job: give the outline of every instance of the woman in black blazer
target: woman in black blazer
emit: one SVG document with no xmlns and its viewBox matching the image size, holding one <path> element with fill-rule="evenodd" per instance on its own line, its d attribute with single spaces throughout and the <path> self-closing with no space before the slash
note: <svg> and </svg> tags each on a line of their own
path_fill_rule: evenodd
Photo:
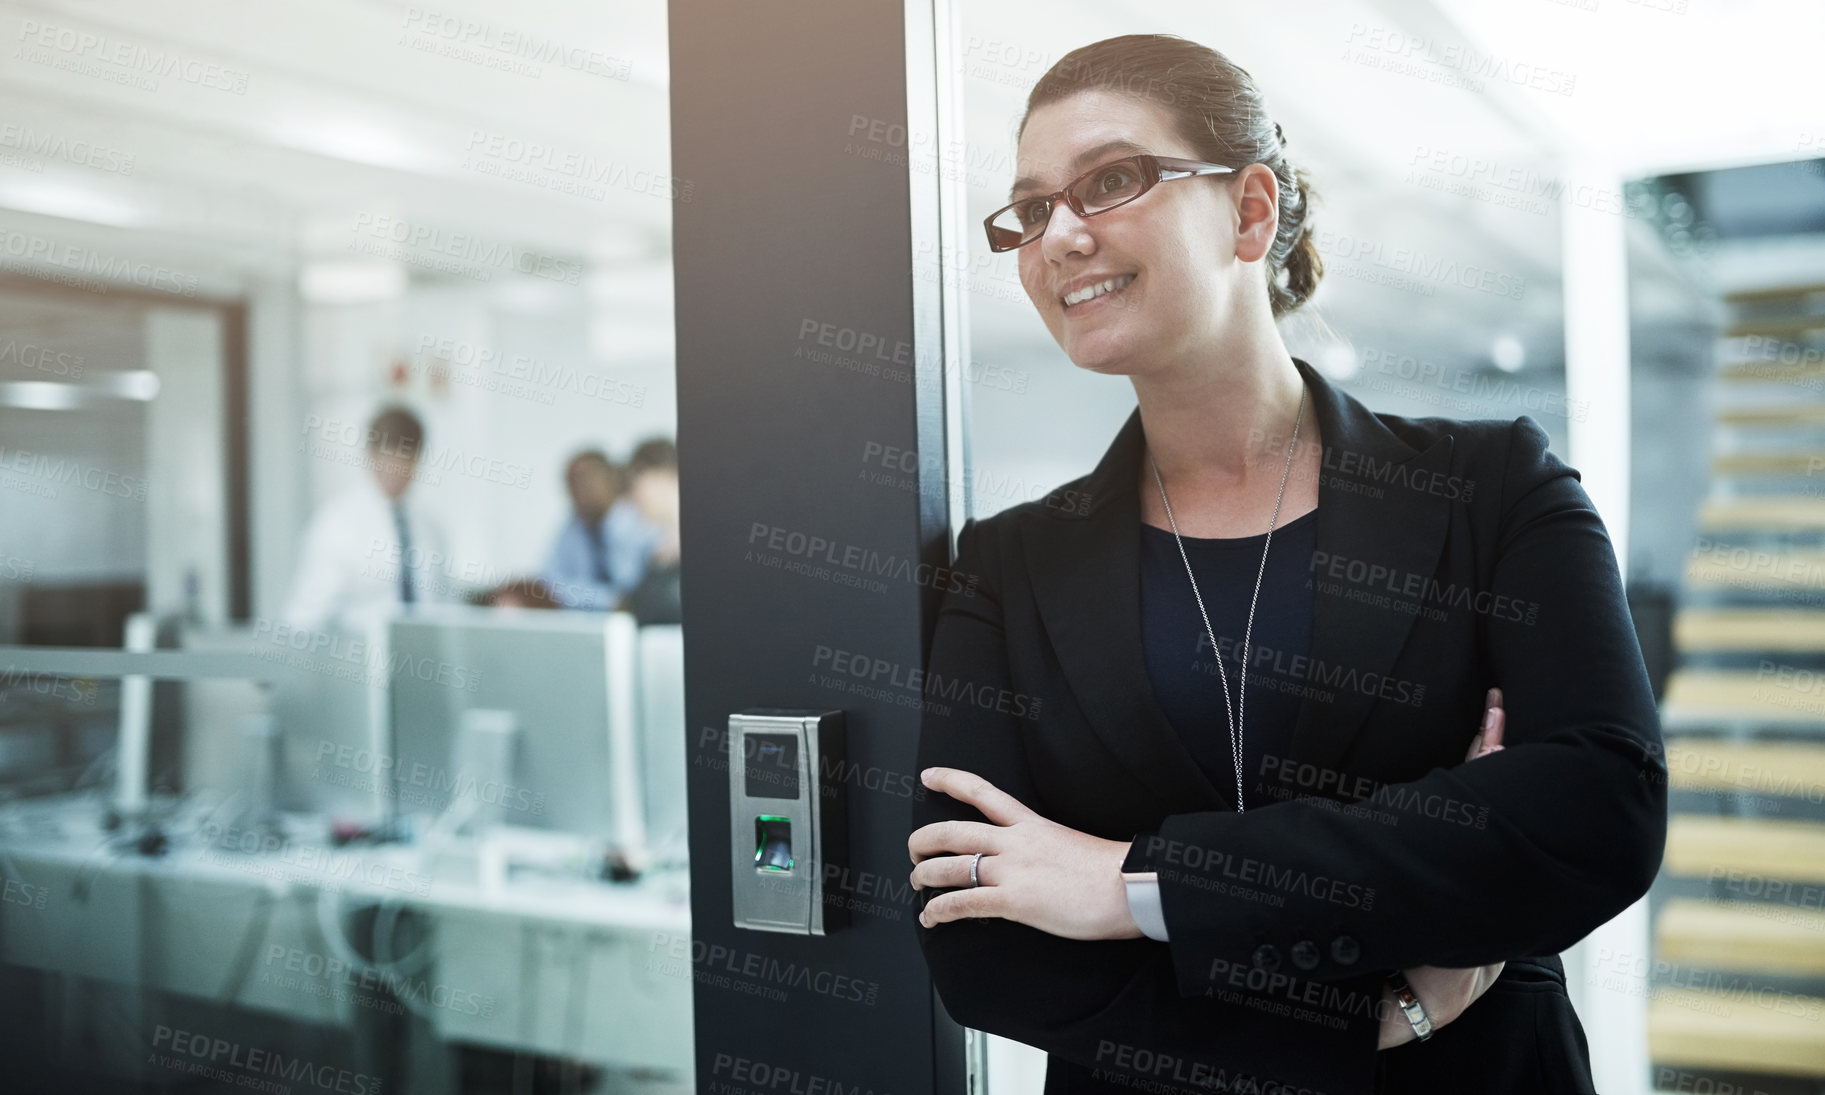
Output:
<svg viewBox="0 0 1825 1095">
<path fill-rule="evenodd" d="M 1274 321 L 1310 297 L 1321 269 L 1306 221 L 1307 189 L 1249 76 L 1213 51 L 1167 35 L 1113 38 L 1065 55 L 1032 90 L 1021 131 L 1018 203 L 989 220 L 991 246 L 1018 250 L 1022 285 L 1075 365 L 1131 379 L 1139 403 L 1092 472 L 1039 499 L 963 525 L 955 567 L 976 581 L 944 599 L 930 655 L 920 760 L 930 794 L 915 804 L 912 880 L 924 899 L 918 934 L 942 1002 L 957 1021 L 1045 1049 L 1048 1092 L 1591 1092 L 1589 1054 L 1556 955 L 1643 895 L 1658 869 L 1666 834 L 1666 781 L 1657 716 L 1611 544 L 1586 492 L 1532 419 L 1471 422 L 1374 414 L 1285 350 Z M 1189 682 L 1157 622 L 1195 598 L 1220 673 Z M 1428 1037 L 1391 1000 L 1401 970 L 1434 1026 Z M 1165 543 L 1186 563 L 1173 586 L 1147 564 Z M 1224 600 L 1216 558 L 1238 560 L 1243 594 Z M 1193 594 L 1188 539 L 1208 565 Z M 1217 694 L 1212 718 L 1186 714 Z"/>
</svg>

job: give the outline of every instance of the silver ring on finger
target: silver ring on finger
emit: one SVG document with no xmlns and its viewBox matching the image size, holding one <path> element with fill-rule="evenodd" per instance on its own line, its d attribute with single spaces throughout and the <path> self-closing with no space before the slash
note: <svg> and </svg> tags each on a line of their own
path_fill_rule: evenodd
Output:
<svg viewBox="0 0 1825 1095">
<path fill-rule="evenodd" d="M 979 863 L 985 853 L 978 852 L 974 856 L 971 862 L 969 876 L 971 889 L 980 886 L 979 875 Z"/>
</svg>

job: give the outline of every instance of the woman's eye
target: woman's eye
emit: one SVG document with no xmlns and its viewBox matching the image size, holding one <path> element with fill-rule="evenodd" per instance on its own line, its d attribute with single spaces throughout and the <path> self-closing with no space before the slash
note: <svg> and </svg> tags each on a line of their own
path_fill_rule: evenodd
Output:
<svg viewBox="0 0 1825 1095">
<path fill-rule="evenodd" d="M 1046 217 L 1045 202 L 1033 201 L 1022 206 L 1018 212 L 1022 223 L 1030 226 L 1042 222 Z"/>
<path fill-rule="evenodd" d="M 1099 178 L 1098 185 L 1104 193 L 1118 192 L 1132 186 L 1132 181 L 1129 174 L 1125 169 L 1116 169 L 1103 173 Z"/>
</svg>

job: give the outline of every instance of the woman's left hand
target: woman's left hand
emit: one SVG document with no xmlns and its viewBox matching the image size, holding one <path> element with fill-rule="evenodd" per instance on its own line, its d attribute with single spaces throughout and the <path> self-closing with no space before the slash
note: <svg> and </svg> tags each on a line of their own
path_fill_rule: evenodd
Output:
<svg viewBox="0 0 1825 1095">
<path fill-rule="evenodd" d="M 969 917 L 996 917 L 1019 922 L 1057 936 L 1081 940 L 1144 938 L 1129 909 L 1120 870 L 1131 843 L 1097 838 L 1050 821 L 974 773 L 943 767 L 928 769 L 921 778 L 926 787 L 976 807 L 990 822 L 941 821 L 921 827 L 909 837 L 908 848 L 915 867 L 910 876 L 914 889 L 964 887 L 929 900 L 919 919 L 924 927 Z M 969 888 L 970 862 L 981 852 L 976 888 Z"/>
</svg>

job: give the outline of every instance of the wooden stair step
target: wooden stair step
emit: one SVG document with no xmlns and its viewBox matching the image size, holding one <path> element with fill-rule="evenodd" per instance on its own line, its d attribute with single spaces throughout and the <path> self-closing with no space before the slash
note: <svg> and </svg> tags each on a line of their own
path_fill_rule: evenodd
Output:
<svg viewBox="0 0 1825 1095">
<path fill-rule="evenodd" d="M 1778 608 L 1729 608 L 1725 609 L 1683 609 L 1675 616 L 1672 635 L 1679 650 L 1686 652 L 1711 651 L 1825 651 L 1825 610 Z"/>
<path fill-rule="evenodd" d="M 1745 427 L 1782 427 L 1814 425 L 1825 421 L 1825 402 L 1797 399 L 1792 401 L 1763 405 L 1727 406 L 1717 411 L 1716 420 L 1721 425 Z"/>
<path fill-rule="evenodd" d="M 1710 877 L 1715 870 L 1735 871 L 1765 878 L 1807 883 L 1825 882 L 1825 824 L 1803 821 L 1675 814 L 1670 817 L 1664 865 L 1669 874 L 1685 877 Z"/>
<path fill-rule="evenodd" d="M 1814 329 L 1825 328 L 1825 315 L 1811 314 L 1801 314 L 1788 316 L 1770 316 L 1734 322 L 1727 327 L 1725 337 L 1734 338 L 1757 336 L 1774 336 L 1778 337 L 1802 334 Z"/>
<path fill-rule="evenodd" d="M 1705 720 L 1729 722 L 1803 723 L 1825 725 L 1825 671 L 1800 670 L 1784 666 L 1772 671 L 1738 670 L 1680 669 L 1670 673 L 1662 706 L 1663 722 L 1679 724 Z"/>
<path fill-rule="evenodd" d="M 1825 294 L 1825 283 L 1801 283 L 1790 285 L 1778 285 L 1752 289 L 1738 289 L 1725 294 L 1724 300 L 1734 306 L 1805 301 L 1817 295 Z"/>
<path fill-rule="evenodd" d="M 1786 976 L 1825 976 L 1825 911 L 1754 902 L 1719 902 L 1683 898 L 1670 900 L 1660 909 L 1655 922 L 1655 958 L 1685 966 L 1719 970 L 1738 970 Z"/>
<path fill-rule="evenodd" d="M 1825 1037 L 1821 1037 L 1820 1015 L 1825 1012 L 1825 1000 L 1792 994 L 1782 996 L 1746 991 L 1723 992 L 1658 986 L 1652 990 L 1648 1018 L 1649 1056 L 1655 1064 L 1698 1069 L 1735 1070 L 1782 1075 L 1825 1077 Z"/>
<path fill-rule="evenodd" d="M 1715 477 L 1796 476 L 1825 475 L 1825 450 L 1790 450 L 1763 452 L 1735 452 L 1716 455 L 1711 463 Z"/>
<path fill-rule="evenodd" d="M 1686 585 L 1697 588 L 1728 588 L 1756 591 L 1825 590 L 1825 551 L 1808 549 L 1776 551 L 1726 545 L 1696 549 L 1688 559 L 1685 574 Z"/>
<path fill-rule="evenodd" d="M 1814 390 L 1811 386 L 1825 380 L 1825 360 L 1798 360 L 1791 362 L 1752 359 L 1730 362 L 1720 367 L 1718 374 L 1720 379 L 1732 382 L 1775 382 L 1795 384 Z"/>
<path fill-rule="evenodd" d="M 1666 759 L 1672 788 L 1685 791 L 1735 791 L 1747 794 L 1793 797 L 1809 802 L 1825 802 L 1825 743 L 1756 741 L 1742 742 L 1715 739 L 1680 737 L 1667 742 Z"/>
<path fill-rule="evenodd" d="M 1766 496 L 1706 501 L 1700 509 L 1699 526 L 1708 530 L 1741 529 L 1758 529 L 1776 531 L 1825 529 L 1825 498 L 1802 495 L 1772 495 Z"/>
</svg>

